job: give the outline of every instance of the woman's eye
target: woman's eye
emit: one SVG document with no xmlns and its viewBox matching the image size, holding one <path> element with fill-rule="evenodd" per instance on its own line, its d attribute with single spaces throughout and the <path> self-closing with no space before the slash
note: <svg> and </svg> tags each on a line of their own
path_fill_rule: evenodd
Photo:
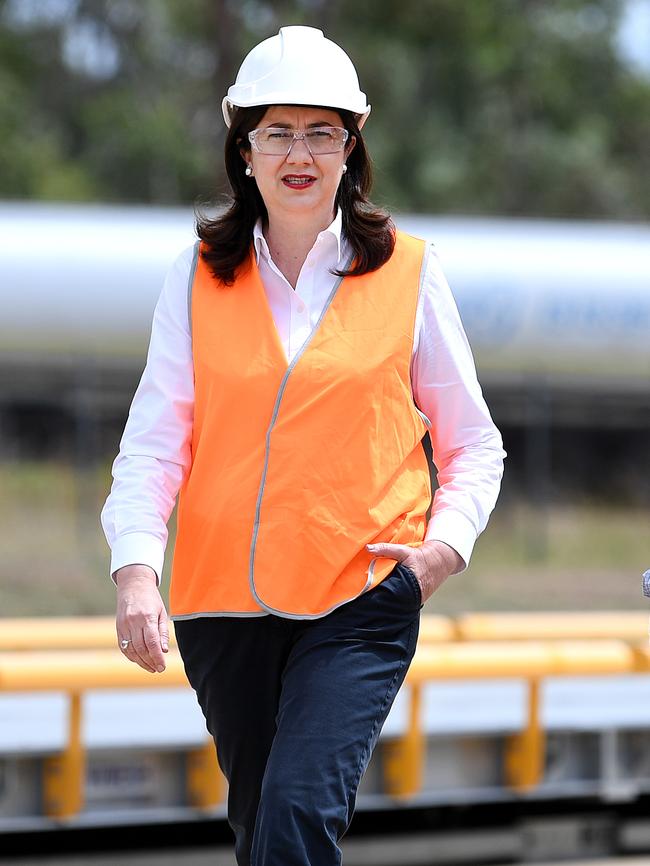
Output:
<svg viewBox="0 0 650 866">
<path fill-rule="evenodd" d="M 268 132 L 265 137 L 268 139 L 285 140 L 293 137 L 292 133 L 284 131 L 276 131 L 272 132 Z"/>
</svg>

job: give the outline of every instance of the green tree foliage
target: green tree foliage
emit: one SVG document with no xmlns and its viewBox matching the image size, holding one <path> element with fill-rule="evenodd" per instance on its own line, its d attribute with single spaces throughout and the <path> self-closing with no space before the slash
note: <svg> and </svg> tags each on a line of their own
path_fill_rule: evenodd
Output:
<svg viewBox="0 0 650 866">
<path fill-rule="evenodd" d="M 225 131 L 219 104 L 247 50 L 286 23 L 318 25 L 352 55 L 374 110 L 365 131 L 376 166 L 376 198 L 396 209 L 409 211 L 640 218 L 650 217 L 650 80 L 623 61 L 615 41 L 624 0 L 334 0 L 15 0 L 0 0 L 0 197 L 186 203 L 225 192 L 221 153 Z"/>
</svg>

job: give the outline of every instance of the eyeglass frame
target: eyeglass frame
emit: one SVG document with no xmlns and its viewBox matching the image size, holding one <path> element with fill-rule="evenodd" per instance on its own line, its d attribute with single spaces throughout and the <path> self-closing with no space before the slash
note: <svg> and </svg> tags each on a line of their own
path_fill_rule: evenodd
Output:
<svg viewBox="0 0 650 866">
<path fill-rule="evenodd" d="M 350 136 L 349 130 L 343 127 L 327 125 L 312 127 L 302 132 L 290 129 L 286 127 L 276 127 L 272 126 L 256 128 L 248 133 L 248 139 L 253 149 L 259 154 L 273 156 L 288 156 L 297 140 L 302 140 L 313 159 L 314 155 L 307 140 L 306 136 L 310 133 L 325 129 L 330 130 L 336 130 L 345 134 L 344 135 L 341 147 L 331 151 L 322 151 L 315 156 L 334 154 L 344 150 Z M 258 133 L 270 130 L 276 130 L 292 134 L 293 138 L 287 149 L 286 153 L 271 154 L 260 150 L 256 142 L 256 137 Z"/>
</svg>

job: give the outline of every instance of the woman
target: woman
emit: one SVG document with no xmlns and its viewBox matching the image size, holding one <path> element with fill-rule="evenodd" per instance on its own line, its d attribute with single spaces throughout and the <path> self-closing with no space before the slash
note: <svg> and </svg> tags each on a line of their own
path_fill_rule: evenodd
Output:
<svg viewBox="0 0 650 866">
<path fill-rule="evenodd" d="M 169 601 L 179 648 L 229 784 L 228 815 L 235 834 L 238 865 L 340 864 L 339 842 L 352 817 L 357 789 L 385 719 L 415 651 L 421 607 L 450 574 L 463 570 L 498 495 L 504 454 L 500 437 L 484 403 L 458 313 L 433 251 L 424 242 L 395 231 L 389 216 L 369 204 L 370 164 L 360 131 L 370 111 L 348 55 L 313 28 L 288 26 L 250 52 L 222 104 L 228 132 L 224 160 L 234 196 L 230 211 L 214 220 L 198 220 L 199 245 L 181 254 L 169 273 L 156 310 L 147 365 L 131 408 L 102 521 L 112 552 L 111 572 L 117 585 L 117 635 L 125 656 L 149 671 L 163 671 L 168 641 L 166 612 L 158 591 L 169 515 L 180 488 L 178 528 Z M 427 526 L 432 489 L 421 439 L 429 428 L 440 482 Z"/>
</svg>

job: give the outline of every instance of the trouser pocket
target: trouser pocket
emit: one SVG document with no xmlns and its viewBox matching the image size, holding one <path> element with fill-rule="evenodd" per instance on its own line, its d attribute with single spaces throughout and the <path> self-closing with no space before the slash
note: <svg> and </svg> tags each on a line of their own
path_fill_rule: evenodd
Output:
<svg viewBox="0 0 650 866">
<path fill-rule="evenodd" d="M 399 562 L 397 567 L 403 571 L 410 584 L 416 599 L 418 606 L 423 606 L 421 586 L 413 569 Z"/>
</svg>

